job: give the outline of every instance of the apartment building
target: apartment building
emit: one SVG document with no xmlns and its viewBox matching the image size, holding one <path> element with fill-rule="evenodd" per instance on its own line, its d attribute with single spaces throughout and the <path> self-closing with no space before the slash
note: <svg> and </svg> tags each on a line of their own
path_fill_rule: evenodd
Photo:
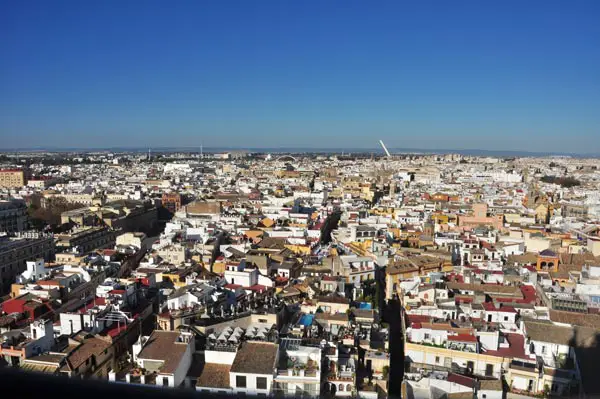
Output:
<svg viewBox="0 0 600 399">
<path fill-rule="evenodd" d="M 27 183 L 27 172 L 21 169 L 0 169 L 0 188 L 17 188 L 25 186 Z"/>
<path fill-rule="evenodd" d="M 28 225 L 27 221 L 28 221 L 27 209 L 26 204 L 22 201 L 0 201 L 0 232 L 8 232 L 6 233 L 20 232 L 27 229 Z"/>
<path fill-rule="evenodd" d="M 116 232 L 113 230 L 106 227 L 84 227 L 82 228 L 77 228 L 67 234 L 61 234 L 57 236 L 58 239 L 56 244 L 57 248 L 62 250 L 77 249 L 81 254 L 95 249 L 110 248 L 114 247 L 115 243 Z"/>
<path fill-rule="evenodd" d="M 27 261 L 43 258 L 44 260 L 49 261 L 53 259 L 55 252 L 54 238 L 49 235 L 38 234 L 36 238 L 18 238 L 0 237 L 0 295 L 4 295 L 10 292 L 11 285 L 15 280 L 18 275 L 25 271 Z"/>
</svg>

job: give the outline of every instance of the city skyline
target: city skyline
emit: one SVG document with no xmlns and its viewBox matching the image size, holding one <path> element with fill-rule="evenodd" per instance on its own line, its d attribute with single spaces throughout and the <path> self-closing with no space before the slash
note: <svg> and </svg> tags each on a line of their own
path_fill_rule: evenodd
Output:
<svg viewBox="0 0 600 399">
<path fill-rule="evenodd" d="M 528 3 L 510 1 L 497 4 L 474 2 L 414 4 L 344 2 L 345 8 L 335 3 L 230 2 L 208 3 L 185 2 L 175 11 L 161 2 L 87 3 L 60 1 L 51 3 L 9 4 L 2 15 L 0 52 L 5 60 L 0 67 L 0 148 L 63 147 L 95 148 L 110 147 L 198 147 L 201 138 L 206 147 L 230 147 L 375 148 L 380 137 L 390 148 L 465 149 L 599 154 L 598 134 L 600 99 L 600 66 L 598 20 L 600 5 L 592 1 Z"/>
<path fill-rule="evenodd" d="M 584 152 L 580 153 L 559 151 L 523 151 L 499 149 L 491 150 L 472 148 L 451 148 L 447 149 L 437 148 L 430 149 L 422 148 L 409 148 L 389 147 L 392 156 L 403 155 L 442 155 L 455 154 L 479 157 L 487 156 L 494 157 L 565 157 L 588 158 L 600 158 L 600 153 Z M 285 146 L 277 147 L 245 147 L 223 146 L 221 147 L 203 147 L 204 154 L 226 153 L 231 152 L 298 154 L 344 154 L 348 155 L 357 154 L 368 154 L 385 157 L 385 152 L 379 147 L 289 147 Z M 109 152 L 120 153 L 145 153 L 149 150 L 155 153 L 201 153 L 200 146 L 172 147 L 161 146 L 145 147 L 116 147 L 112 146 L 102 147 L 87 147 L 40 146 L 36 147 L 10 148 L 0 148 L 0 153 L 20 153 L 24 154 L 31 153 L 66 153 L 70 152 L 75 153 Z"/>
</svg>

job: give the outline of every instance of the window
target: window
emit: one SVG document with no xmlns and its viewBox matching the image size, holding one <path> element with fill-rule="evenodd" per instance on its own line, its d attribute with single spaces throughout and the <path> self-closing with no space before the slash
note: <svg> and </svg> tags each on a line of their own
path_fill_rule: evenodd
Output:
<svg viewBox="0 0 600 399">
<path fill-rule="evenodd" d="M 245 388 L 246 386 L 246 377 L 244 376 L 236 376 L 236 387 L 241 388 Z"/>
<path fill-rule="evenodd" d="M 543 344 L 541 348 L 541 353 L 544 354 L 546 353 L 546 348 Z"/>
<path fill-rule="evenodd" d="M 426 340 L 430 340 L 431 339 L 431 335 L 429 333 L 425 333 L 424 335 L 424 339 Z"/>
<path fill-rule="evenodd" d="M 263 390 L 267 389 L 267 378 L 265 377 L 257 377 L 256 380 L 256 385 L 257 389 L 261 389 Z"/>
<path fill-rule="evenodd" d="M 468 361 L 467 364 L 467 369 L 472 372 L 474 368 L 474 362 L 472 361 Z"/>
<path fill-rule="evenodd" d="M 493 368 L 494 368 L 492 364 L 486 364 L 486 368 L 485 373 L 486 376 L 492 376 L 493 374 Z"/>
<path fill-rule="evenodd" d="M 435 361 L 436 365 L 437 364 L 440 362 L 440 357 L 438 356 L 436 356 Z"/>
<path fill-rule="evenodd" d="M 508 316 L 504 316 L 504 321 L 508 321 L 509 319 L 509 317 Z"/>
<path fill-rule="evenodd" d="M 169 381 L 168 377 L 163 377 L 162 383 L 163 381 L 163 386 L 167 386 L 169 385 Z"/>
</svg>

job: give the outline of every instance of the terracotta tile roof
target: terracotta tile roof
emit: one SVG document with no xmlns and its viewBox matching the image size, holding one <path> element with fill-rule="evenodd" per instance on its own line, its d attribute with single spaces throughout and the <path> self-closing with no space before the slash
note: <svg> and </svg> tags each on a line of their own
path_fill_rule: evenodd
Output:
<svg viewBox="0 0 600 399">
<path fill-rule="evenodd" d="M 346 298 L 338 296 L 322 296 L 317 298 L 318 302 L 321 303 L 328 303 L 345 304 L 349 304 L 349 300 Z"/>
<path fill-rule="evenodd" d="M 600 330 L 592 328 L 575 326 L 576 327 L 569 327 L 556 325 L 549 321 L 533 320 L 525 320 L 525 329 L 527 336 L 533 340 L 568 346 L 587 347 L 595 345 L 596 335 L 600 333 Z"/>
<path fill-rule="evenodd" d="M 172 374 L 179 364 L 186 350 L 188 344 L 177 342 L 179 336 L 179 332 L 163 331 L 155 330 L 151 335 L 138 356 L 139 359 L 158 360 L 162 360 L 164 363 L 160 370 L 161 373 Z"/>
<path fill-rule="evenodd" d="M 461 283 L 449 282 L 446 287 L 451 290 L 461 290 L 478 292 L 482 292 L 490 294 L 501 294 L 522 297 L 521 291 L 518 287 L 512 286 L 507 286 L 495 284 L 479 284 Z"/>
<path fill-rule="evenodd" d="M 569 324 L 578 326 L 595 328 L 600 330 L 600 315 L 594 314 L 586 314 L 563 311 L 554 310 L 550 310 L 550 319 L 555 322 L 560 323 Z"/>
<path fill-rule="evenodd" d="M 200 375 L 197 380 L 196 387 L 201 388 L 230 388 L 230 373 L 231 365 L 224 364 L 206 363 L 203 367 Z"/>
<path fill-rule="evenodd" d="M 495 379 L 491 380 L 481 380 L 479 381 L 480 385 L 480 390 L 501 391 L 503 390 L 503 385 L 501 380 L 498 380 Z"/>
<path fill-rule="evenodd" d="M 272 375 L 274 371 L 277 359 L 278 346 L 274 343 L 246 341 L 240 348 L 236 354 L 234 361 L 231 367 L 231 372 L 238 373 L 260 374 Z"/>
<path fill-rule="evenodd" d="M 72 369 L 75 369 L 79 367 L 89 359 L 93 356 L 97 356 L 98 355 L 110 347 L 112 343 L 110 341 L 95 337 L 85 338 L 81 345 L 80 345 L 67 356 L 67 361 Z"/>
</svg>

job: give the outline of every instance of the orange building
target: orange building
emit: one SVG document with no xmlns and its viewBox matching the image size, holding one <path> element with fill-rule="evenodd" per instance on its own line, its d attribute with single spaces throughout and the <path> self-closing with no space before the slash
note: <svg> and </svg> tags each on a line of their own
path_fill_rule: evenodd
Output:
<svg viewBox="0 0 600 399">
<path fill-rule="evenodd" d="M 459 216 L 458 219 L 459 226 L 472 227 L 483 225 L 493 226 L 495 228 L 499 230 L 503 228 L 504 222 L 504 215 L 498 215 L 488 216 L 487 212 L 488 208 L 487 204 L 481 203 L 472 205 L 473 214 L 470 216 Z"/>
<path fill-rule="evenodd" d="M 539 271 L 543 271 L 558 272 L 559 256 L 552 250 L 547 249 L 542 251 L 538 254 L 536 268 Z"/>
</svg>

